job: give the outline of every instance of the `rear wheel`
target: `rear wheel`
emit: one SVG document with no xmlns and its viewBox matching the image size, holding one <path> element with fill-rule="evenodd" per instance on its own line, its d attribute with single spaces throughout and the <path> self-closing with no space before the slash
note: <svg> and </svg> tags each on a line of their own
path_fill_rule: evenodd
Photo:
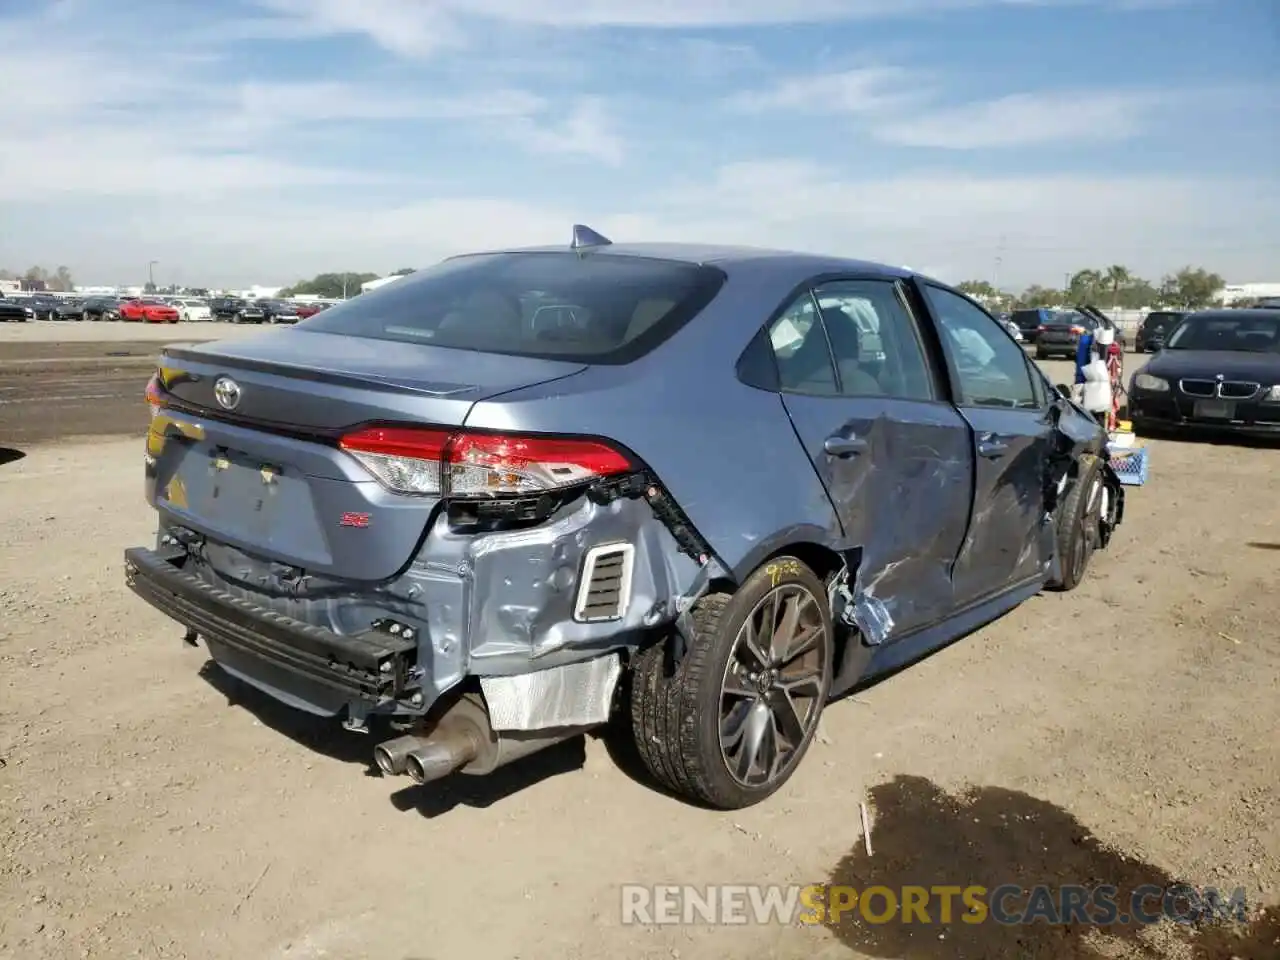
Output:
<svg viewBox="0 0 1280 960">
<path fill-rule="evenodd" d="M 693 801 L 722 809 L 742 808 L 763 801 L 788 781 L 809 748 L 830 689 L 833 659 L 833 631 L 826 589 L 813 572 L 796 558 L 782 557 L 768 562 L 749 577 L 735 594 L 716 593 L 699 600 L 691 611 L 692 631 L 684 657 L 672 665 L 672 637 L 641 652 L 635 660 L 630 703 L 633 736 L 645 765 L 660 785 Z"/>
<path fill-rule="evenodd" d="M 1092 555 L 1100 544 L 1103 510 L 1106 493 L 1100 458 L 1090 455 L 1080 457 L 1077 477 L 1071 484 L 1057 511 L 1057 549 L 1060 565 L 1060 579 L 1050 584 L 1052 588 L 1063 592 L 1075 589 L 1083 579 Z"/>
</svg>

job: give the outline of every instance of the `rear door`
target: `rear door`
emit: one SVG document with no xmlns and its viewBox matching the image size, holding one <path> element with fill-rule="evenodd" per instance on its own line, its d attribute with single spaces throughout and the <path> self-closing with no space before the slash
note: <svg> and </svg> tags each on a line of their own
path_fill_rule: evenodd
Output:
<svg viewBox="0 0 1280 960">
<path fill-rule="evenodd" d="M 886 279 L 824 278 L 800 295 L 777 316 L 770 328 L 783 400 L 798 435 L 827 490 L 849 544 L 862 550 L 855 593 L 870 615 L 859 623 L 871 644 L 893 639 L 947 616 L 953 602 L 949 570 L 964 537 L 971 498 L 970 443 L 966 423 L 943 397 L 943 386 L 900 286 Z"/>
<path fill-rule="evenodd" d="M 1021 349 L 988 313 L 959 293 L 929 282 L 917 283 L 937 326 L 950 373 L 957 408 L 970 427 L 974 470 L 972 512 L 963 545 L 956 555 L 953 575 L 958 604 L 968 606 L 1045 574 L 1051 561 L 1054 541 L 1053 528 L 1046 511 L 1045 489 L 1053 429 L 1048 404 L 1033 383 L 1029 360 Z"/>
</svg>

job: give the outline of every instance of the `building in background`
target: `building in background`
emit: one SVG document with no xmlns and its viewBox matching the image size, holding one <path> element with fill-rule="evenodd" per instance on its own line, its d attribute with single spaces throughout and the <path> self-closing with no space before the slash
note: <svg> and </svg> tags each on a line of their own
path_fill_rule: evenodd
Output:
<svg viewBox="0 0 1280 960">
<path fill-rule="evenodd" d="M 393 274 L 388 276 L 379 278 L 361 283 L 361 293 L 366 293 L 403 278 L 402 274 Z"/>
<path fill-rule="evenodd" d="M 1237 302 L 1280 297 L 1280 282 L 1256 282 L 1234 285 L 1228 285 L 1224 287 L 1220 299 L 1225 306 Z"/>
</svg>

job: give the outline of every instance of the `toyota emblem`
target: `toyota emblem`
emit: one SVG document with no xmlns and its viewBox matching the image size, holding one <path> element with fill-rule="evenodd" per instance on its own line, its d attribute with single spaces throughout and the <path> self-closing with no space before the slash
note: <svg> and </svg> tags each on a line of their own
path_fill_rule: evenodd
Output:
<svg viewBox="0 0 1280 960">
<path fill-rule="evenodd" d="M 214 395 L 219 405 L 226 410 L 234 410 L 239 404 L 241 397 L 241 388 L 235 381 L 228 377 L 218 377 L 214 385 Z"/>
</svg>

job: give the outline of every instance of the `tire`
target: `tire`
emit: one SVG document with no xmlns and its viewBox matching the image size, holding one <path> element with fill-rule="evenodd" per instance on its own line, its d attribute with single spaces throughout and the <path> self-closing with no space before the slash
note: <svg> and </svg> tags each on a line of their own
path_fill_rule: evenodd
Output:
<svg viewBox="0 0 1280 960">
<path fill-rule="evenodd" d="M 232 315 L 231 322 L 239 325 L 242 321 L 242 315 L 238 312 Z"/>
<path fill-rule="evenodd" d="M 834 634 L 826 588 L 808 567 L 793 557 L 777 557 L 755 571 L 734 594 L 714 593 L 699 600 L 690 611 L 691 632 L 684 657 L 672 665 L 675 634 L 641 651 L 633 662 L 629 710 L 633 737 L 643 763 L 660 786 L 697 803 L 724 810 L 744 808 L 761 802 L 783 786 L 798 767 L 810 745 L 829 694 L 832 676 Z M 781 681 L 791 677 L 794 690 L 811 692 L 794 698 L 775 684 L 762 698 L 768 676 L 756 687 L 734 667 L 758 661 L 739 636 L 748 619 L 758 625 L 768 618 L 771 603 L 781 603 L 784 615 L 794 608 L 804 624 L 800 657 L 783 657 L 781 670 L 776 661 L 769 670 Z M 775 766 L 760 776 L 749 766 L 745 776 L 730 769 L 730 763 L 742 759 L 735 747 L 746 748 L 750 722 L 759 726 L 759 744 L 773 744 Z M 740 744 L 722 744 L 722 709 L 732 703 L 728 716 L 737 715 Z M 778 717 L 794 718 L 783 752 L 778 752 Z"/>
<path fill-rule="evenodd" d="M 1100 458 L 1092 455 L 1083 455 L 1079 461 L 1079 473 L 1059 507 L 1056 537 L 1057 554 L 1060 559 L 1060 579 L 1049 584 L 1050 588 L 1062 592 L 1074 590 L 1083 580 L 1090 560 L 1098 545 L 1102 506 L 1105 489 Z"/>
<path fill-rule="evenodd" d="M 1049 356 L 1048 353 L 1040 349 L 1037 349 L 1035 355 L 1035 360 L 1043 360 L 1048 359 Z"/>
</svg>

